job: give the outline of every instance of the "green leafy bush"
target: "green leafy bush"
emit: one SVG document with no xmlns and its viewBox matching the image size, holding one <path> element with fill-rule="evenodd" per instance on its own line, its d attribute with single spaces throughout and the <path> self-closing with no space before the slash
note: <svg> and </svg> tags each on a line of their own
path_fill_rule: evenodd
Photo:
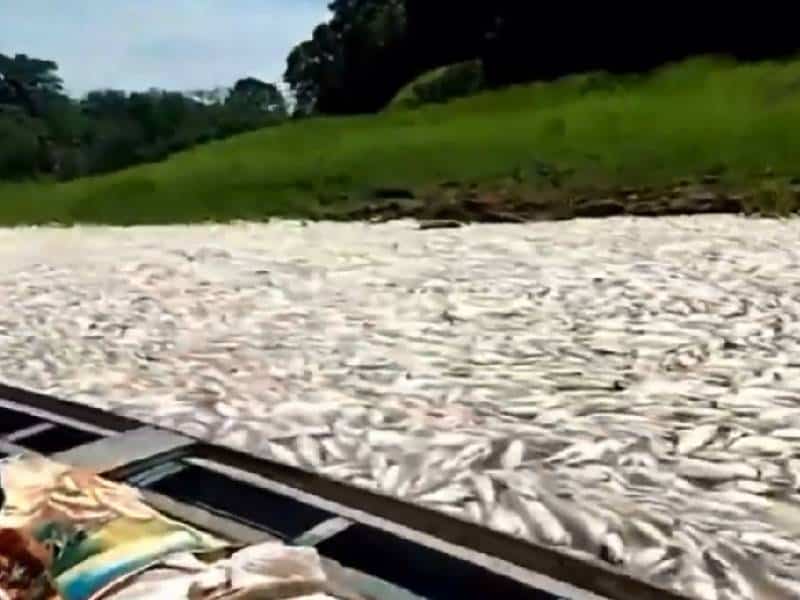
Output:
<svg viewBox="0 0 800 600">
<path fill-rule="evenodd" d="M 482 61 L 474 60 L 438 68 L 421 76 L 402 89 L 392 102 L 390 106 L 394 108 L 413 108 L 426 104 L 443 103 L 456 98 L 472 95 L 484 89 L 485 83 Z"/>
<path fill-rule="evenodd" d="M 35 130 L 26 125 L 25 121 L 7 117 L 0 115 L 0 140 L 4 140 L 0 147 L 0 179 L 19 179 L 31 177 L 38 169 L 40 158 L 39 144 Z"/>
</svg>

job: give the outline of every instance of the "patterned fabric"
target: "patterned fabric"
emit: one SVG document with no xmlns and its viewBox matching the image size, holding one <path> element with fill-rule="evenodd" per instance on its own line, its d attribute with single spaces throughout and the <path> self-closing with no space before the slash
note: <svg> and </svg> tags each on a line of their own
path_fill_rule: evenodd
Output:
<svg viewBox="0 0 800 600">
<path fill-rule="evenodd" d="M 37 455 L 23 455 L 0 461 L 0 486 L 4 500 L 0 513 L 0 600 L 96 600 L 106 590 L 158 563 L 167 556 L 179 553 L 208 556 L 228 548 L 225 542 L 165 517 L 145 504 L 136 490 L 104 479 L 90 472 L 59 464 Z"/>
</svg>

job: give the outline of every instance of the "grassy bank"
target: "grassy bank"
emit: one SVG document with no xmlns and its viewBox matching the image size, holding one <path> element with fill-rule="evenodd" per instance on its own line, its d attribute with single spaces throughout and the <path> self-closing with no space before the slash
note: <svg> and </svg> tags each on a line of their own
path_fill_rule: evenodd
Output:
<svg viewBox="0 0 800 600">
<path fill-rule="evenodd" d="M 661 186 L 677 179 L 716 172 L 724 185 L 745 190 L 760 185 L 768 172 L 771 186 L 800 174 L 800 61 L 738 65 L 721 60 L 697 59 L 643 76 L 619 78 L 600 74 L 576 76 L 553 83 L 523 86 L 418 109 L 351 118 L 323 118 L 300 121 L 192 149 L 161 163 L 143 166 L 106 176 L 63 183 L 0 184 L 0 224 L 59 222 L 97 222 L 119 224 L 181 222 L 293 216 L 306 217 L 359 203 L 379 187 L 422 188 L 447 180 L 490 184 L 511 179 L 534 194 L 557 190 L 559 199 L 579 190 L 605 190 L 642 184 Z"/>
</svg>

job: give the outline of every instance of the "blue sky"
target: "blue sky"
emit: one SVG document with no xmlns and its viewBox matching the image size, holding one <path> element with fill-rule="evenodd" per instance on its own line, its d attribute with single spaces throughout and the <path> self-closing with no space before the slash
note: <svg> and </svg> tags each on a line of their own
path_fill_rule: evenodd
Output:
<svg viewBox="0 0 800 600">
<path fill-rule="evenodd" d="M 307 38 L 315 25 L 327 19 L 327 0 L 0 0 L 2 30 L 0 54 L 25 53 L 38 58 L 55 60 L 70 94 L 80 95 L 91 89 L 108 88 L 143 90 L 152 87 L 183 90 L 231 85 L 238 77 L 251 76 L 278 82 L 283 72 L 287 54 L 295 44 Z"/>
</svg>

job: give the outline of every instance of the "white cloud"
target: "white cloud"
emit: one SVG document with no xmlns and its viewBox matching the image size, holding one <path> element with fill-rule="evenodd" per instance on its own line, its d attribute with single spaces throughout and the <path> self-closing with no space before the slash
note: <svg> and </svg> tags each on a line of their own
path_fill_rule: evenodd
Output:
<svg viewBox="0 0 800 600">
<path fill-rule="evenodd" d="M 293 46 L 309 36 L 314 26 L 327 18 L 326 0 L 27 0 L 0 0 L 4 34 L 0 40 L 0 53 L 11 54 L 22 52 L 38 58 L 55 60 L 68 90 L 77 95 L 92 89 L 107 87 L 140 91 L 151 87 L 182 90 L 229 85 L 241 76 L 254 76 L 270 81 L 279 81 L 285 67 L 285 58 Z"/>
</svg>

